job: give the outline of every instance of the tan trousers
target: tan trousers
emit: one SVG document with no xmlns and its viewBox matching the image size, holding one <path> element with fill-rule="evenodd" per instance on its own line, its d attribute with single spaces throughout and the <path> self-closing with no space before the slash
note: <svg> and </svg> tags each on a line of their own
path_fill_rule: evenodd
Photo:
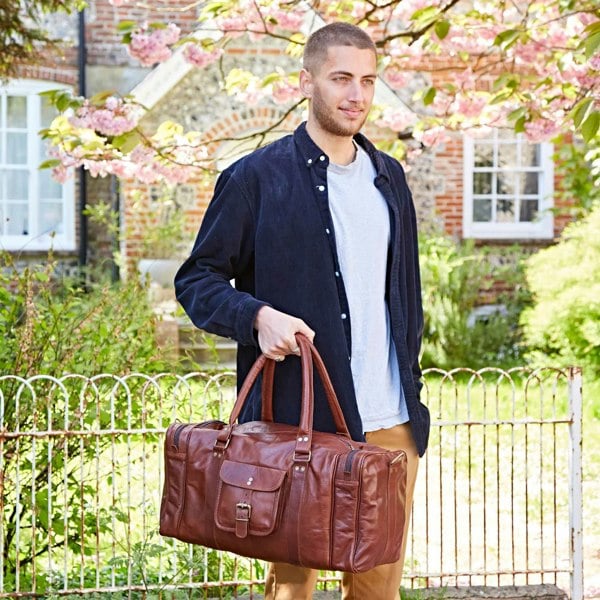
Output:
<svg viewBox="0 0 600 600">
<path fill-rule="evenodd" d="M 403 545 L 401 549 L 400 559 L 395 563 L 381 565 L 364 573 L 342 573 L 342 600 L 400 600 L 399 588 L 403 570 L 409 523 L 419 458 L 414 442 L 410 425 L 404 424 L 391 428 L 366 433 L 367 442 L 392 450 L 403 449 L 407 455 L 406 515 Z M 265 600 L 311 600 L 318 576 L 317 570 L 295 566 L 284 563 L 271 563 L 267 576 L 265 590 Z"/>
</svg>

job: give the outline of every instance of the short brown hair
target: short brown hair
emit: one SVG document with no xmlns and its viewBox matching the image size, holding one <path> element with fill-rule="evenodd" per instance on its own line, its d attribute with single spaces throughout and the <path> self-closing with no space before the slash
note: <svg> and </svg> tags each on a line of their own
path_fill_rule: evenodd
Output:
<svg viewBox="0 0 600 600">
<path fill-rule="evenodd" d="M 351 46 L 360 49 L 371 49 L 376 56 L 376 48 L 374 42 L 366 32 L 360 28 L 349 23 L 341 22 L 336 22 L 324 26 L 312 33 L 306 42 L 303 59 L 303 65 L 306 70 L 311 71 L 315 71 L 327 58 L 328 48 L 332 46 Z"/>
</svg>

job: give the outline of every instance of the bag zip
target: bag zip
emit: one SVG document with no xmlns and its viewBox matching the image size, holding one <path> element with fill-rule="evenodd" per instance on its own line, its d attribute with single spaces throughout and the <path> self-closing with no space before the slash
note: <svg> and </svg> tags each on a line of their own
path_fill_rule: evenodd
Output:
<svg viewBox="0 0 600 600">
<path fill-rule="evenodd" d="M 173 444 L 178 451 L 178 447 L 179 439 L 183 429 L 184 428 L 189 424 L 185 423 L 177 426 L 173 438 Z"/>
<path fill-rule="evenodd" d="M 352 471 L 352 465 L 354 458 L 356 454 L 360 449 L 359 448 L 355 448 L 348 453 L 346 457 L 344 468 L 344 474 L 347 478 L 351 475 Z"/>
</svg>

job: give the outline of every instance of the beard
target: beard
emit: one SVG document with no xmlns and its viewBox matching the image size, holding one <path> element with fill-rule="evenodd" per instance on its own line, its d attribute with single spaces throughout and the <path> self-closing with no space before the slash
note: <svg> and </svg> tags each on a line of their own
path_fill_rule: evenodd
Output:
<svg viewBox="0 0 600 600">
<path fill-rule="evenodd" d="M 343 137 L 353 136 L 360 131 L 368 115 L 368 111 L 364 111 L 364 116 L 360 119 L 353 121 L 345 122 L 341 116 L 336 113 L 336 109 L 332 109 L 323 99 L 318 87 L 315 85 L 311 103 L 312 112 L 316 121 L 323 130 L 333 135 Z"/>
</svg>

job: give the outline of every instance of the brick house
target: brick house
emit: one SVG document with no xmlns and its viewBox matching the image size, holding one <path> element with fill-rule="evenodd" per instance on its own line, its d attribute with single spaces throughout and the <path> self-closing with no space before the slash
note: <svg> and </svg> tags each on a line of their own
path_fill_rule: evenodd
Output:
<svg viewBox="0 0 600 600">
<path fill-rule="evenodd" d="M 199 70 L 186 64 L 178 54 L 154 69 L 143 68 L 129 57 L 116 32 L 117 23 L 128 18 L 138 21 L 158 19 L 176 22 L 186 34 L 194 29 L 196 15 L 185 0 L 170 0 L 167 13 L 129 6 L 113 7 L 105 0 L 92 0 L 84 18 L 62 16 L 51 23 L 61 36 L 74 42 L 63 57 L 21 69 L 19 77 L 0 88 L 0 247 L 18 253 L 22 259 L 37 260 L 52 246 L 66 262 L 83 264 L 111 254 L 115 244 L 102 229 L 87 226 L 80 216 L 82 206 L 105 200 L 120 210 L 127 233 L 120 247 L 127 257 L 140 256 L 139 211 L 133 211 L 134 198 L 148 208 L 158 193 L 156 189 L 131 182 L 86 177 L 61 185 L 52 181 L 48 172 L 36 170 L 44 153 L 43 144 L 36 134 L 53 116 L 38 92 L 62 86 L 84 91 L 88 95 L 110 88 L 124 94 L 132 91 L 150 110 L 143 122 L 150 127 L 169 117 L 189 128 L 206 132 L 211 139 L 228 138 L 210 148 L 216 168 L 221 168 L 236 156 L 251 149 L 248 143 L 232 142 L 231 138 L 242 137 L 280 120 L 278 135 L 291 130 L 303 119 L 300 111 L 284 117 L 286 108 L 267 101 L 254 106 L 243 106 L 219 91 L 217 66 Z M 445 144 L 423 154 L 408 173 L 422 228 L 438 225 L 456 238 L 473 238 L 485 244 L 519 243 L 536 246 L 546 244 L 556 238 L 566 222 L 547 209 L 553 207 L 553 191 L 557 184 L 552 161 L 552 147 L 548 144 L 530 144 L 506 131 L 495 131 L 486 139 L 453 134 Z M 241 37 L 237 47 L 230 46 L 225 61 L 259 73 L 272 71 L 274 66 L 297 71 L 298 62 L 282 53 L 282 42 L 270 39 L 248 44 Z M 180 186 L 175 192 L 177 203 L 185 209 L 190 231 L 196 230 L 212 192 L 211 181 L 202 180 Z M 382 81 L 378 85 L 378 100 L 389 103 L 399 102 L 397 95 Z M 444 69 L 437 65 L 434 84 L 443 81 Z M 371 136 L 386 135 L 381 130 L 367 130 Z"/>
</svg>

